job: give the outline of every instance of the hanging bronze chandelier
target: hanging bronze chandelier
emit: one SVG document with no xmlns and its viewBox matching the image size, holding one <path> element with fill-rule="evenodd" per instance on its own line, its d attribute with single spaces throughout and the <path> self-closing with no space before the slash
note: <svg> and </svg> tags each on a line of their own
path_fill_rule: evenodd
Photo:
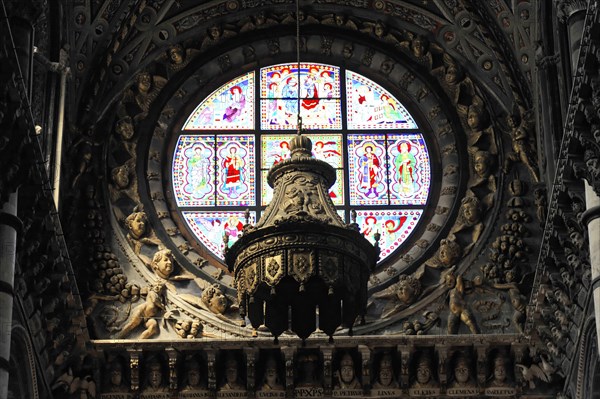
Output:
<svg viewBox="0 0 600 399">
<path fill-rule="evenodd" d="M 325 162 L 311 156 L 312 144 L 310 139 L 300 133 L 290 141 L 291 157 L 273 166 L 267 176 L 269 185 L 274 188 L 274 196 L 257 225 L 245 224 L 242 237 L 226 251 L 225 259 L 230 271 L 234 274 L 242 318 L 247 316 L 254 328 L 265 325 L 276 338 L 289 329 L 304 340 L 318 328 L 331 337 L 341 325 L 349 328 L 349 334 L 358 316 L 364 318 L 367 302 L 367 285 L 370 272 L 375 265 L 379 255 L 379 248 L 371 244 L 360 232 L 355 222 L 347 224 L 339 217 L 327 192 L 336 180 L 335 169 Z"/>
</svg>

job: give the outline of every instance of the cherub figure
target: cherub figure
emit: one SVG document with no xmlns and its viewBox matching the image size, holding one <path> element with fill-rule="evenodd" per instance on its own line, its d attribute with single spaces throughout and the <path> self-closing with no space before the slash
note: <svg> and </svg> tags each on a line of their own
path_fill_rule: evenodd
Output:
<svg viewBox="0 0 600 399">
<path fill-rule="evenodd" d="M 449 334 L 455 334 L 458 332 L 459 324 L 461 321 L 468 327 L 472 334 L 479 334 L 479 330 L 474 316 L 468 307 L 464 295 L 467 288 L 465 282 L 460 274 L 457 278 L 454 273 L 450 273 L 445 276 L 445 282 L 447 287 L 450 288 L 449 295 L 449 305 L 450 313 L 448 317 L 448 327 L 447 329 Z"/>
<path fill-rule="evenodd" d="M 160 92 L 166 83 L 166 79 L 156 75 L 152 75 L 147 71 L 142 71 L 136 75 L 134 88 L 128 90 L 125 94 L 124 102 L 131 102 L 135 103 L 141 112 L 141 117 L 147 114 L 153 102 L 158 96 Z"/>
<path fill-rule="evenodd" d="M 513 115 L 507 117 L 507 124 L 511 130 L 512 148 L 513 152 L 509 153 L 504 165 L 504 172 L 507 174 L 512 163 L 519 161 L 525 165 L 529 171 L 534 182 L 539 182 L 539 173 L 537 167 L 536 154 L 534 146 L 530 141 L 530 137 L 534 123 L 532 110 L 527 111 L 523 108 L 519 106 L 519 118 Z"/>
<path fill-rule="evenodd" d="M 219 25 L 213 25 L 207 29 L 207 35 L 204 39 L 201 46 L 201 51 L 202 51 L 219 43 L 224 39 L 229 38 L 235 36 L 235 33 L 231 30 L 230 30 L 228 26 L 224 28 L 223 26 Z"/>
<path fill-rule="evenodd" d="M 157 318 L 160 313 L 165 310 L 165 297 L 166 289 L 164 282 L 158 282 L 145 288 L 146 294 L 146 301 L 136 306 L 133 310 L 130 319 L 121 330 L 118 338 L 125 338 L 134 331 L 133 330 L 144 322 L 146 328 L 139 337 L 141 339 L 147 339 L 159 333 L 159 323 Z"/>
<path fill-rule="evenodd" d="M 471 242 L 470 247 L 476 243 L 480 236 L 484 226 L 481 220 L 482 218 L 482 209 L 480 201 L 471 191 L 468 195 L 461 200 L 461 206 L 459 210 L 459 214 L 455 225 L 451 231 L 453 234 L 464 230 L 471 229 L 472 231 Z"/>
<path fill-rule="evenodd" d="M 436 268 L 448 268 L 455 265 L 455 264 L 459 259 L 462 253 L 462 250 L 460 246 L 455 240 L 453 233 L 449 237 L 440 241 L 440 246 L 437 252 L 427 263 L 428 266 Z"/>
<path fill-rule="evenodd" d="M 170 47 L 167 51 L 166 55 L 169 63 L 168 66 L 169 72 L 176 73 L 185 68 L 193 58 L 198 51 L 194 49 L 184 49 L 182 45 L 177 44 Z"/>
<path fill-rule="evenodd" d="M 148 245 L 157 246 L 161 243 L 153 232 L 149 231 L 148 226 L 148 221 L 146 213 L 138 210 L 137 206 L 132 213 L 125 219 L 124 223 L 127 230 L 127 239 L 132 246 L 136 254 L 140 254 L 142 245 L 146 244 Z"/>
<path fill-rule="evenodd" d="M 227 298 L 223 293 L 220 288 L 219 284 L 214 284 L 207 288 L 202 292 L 201 299 L 202 303 L 206 306 L 207 309 L 216 314 L 222 314 L 226 312 L 229 305 L 229 302 Z"/>
<path fill-rule="evenodd" d="M 425 268 L 421 266 L 416 272 L 410 275 L 401 275 L 397 283 L 377 293 L 373 294 L 373 298 L 379 298 L 388 300 L 382 312 L 381 317 L 386 318 L 392 316 L 416 301 L 421 294 L 422 290 L 420 279 L 423 275 Z"/>
</svg>

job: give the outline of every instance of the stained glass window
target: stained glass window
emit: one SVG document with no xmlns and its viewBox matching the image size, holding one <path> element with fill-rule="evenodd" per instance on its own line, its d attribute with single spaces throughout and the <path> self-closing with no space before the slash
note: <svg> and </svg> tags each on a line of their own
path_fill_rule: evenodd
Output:
<svg viewBox="0 0 600 399">
<path fill-rule="evenodd" d="M 244 211 L 249 208 L 251 221 L 260 216 L 272 198 L 274 192 L 268 185 L 266 176 L 272 166 L 290 157 L 289 143 L 297 128 L 297 116 L 299 110 L 308 137 L 313 141 L 313 156 L 335 167 L 337 179 L 329 194 L 340 215 L 348 221 L 350 208 L 357 210 L 357 221 L 364 235 L 372 241 L 376 231 L 380 233 L 381 260 L 388 258 L 412 233 L 420 220 L 428 201 L 432 173 L 425 135 L 407 109 L 389 90 L 360 74 L 335 66 L 316 63 L 289 63 L 269 66 L 242 75 L 228 82 L 203 99 L 184 123 L 173 152 L 172 177 L 175 200 L 189 229 L 206 248 L 222 260 L 223 233 L 228 232 L 230 245 L 239 237 L 244 221 Z M 260 107 L 260 116 L 255 111 L 255 107 Z M 260 77 L 255 85 L 255 76 Z"/>
</svg>

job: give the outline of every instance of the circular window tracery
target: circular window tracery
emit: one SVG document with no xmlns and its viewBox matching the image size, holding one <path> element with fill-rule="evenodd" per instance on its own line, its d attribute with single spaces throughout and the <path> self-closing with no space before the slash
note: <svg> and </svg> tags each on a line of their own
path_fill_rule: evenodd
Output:
<svg viewBox="0 0 600 399">
<path fill-rule="evenodd" d="M 337 181 L 330 191 L 330 196 L 342 219 L 349 220 L 349 209 L 357 209 L 357 222 L 365 236 L 374 242 L 375 233 L 380 232 L 381 261 L 390 256 L 410 235 L 418 224 L 427 204 L 431 183 L 431 161 L 425 138 L 414 118 L 397 98 L 381 86 L 361 74 L 332 65 L 313 63 L 287 63 L 267 66 L 232 79 L 200 101 L 183 125 L 173 151 L 172 180 L 175 202 L 188 227 L 199 241 L 217 257 L 222 259 L 223 236 L 227 231 L 230 245 L 238 239 L 245 221 L 244 209 L 250 208 L 249 221 L 256 221 L 272 197 L 272 190 L 266 182 L 266 174 L 271 166 L 289 157 L 289 141 L 297 128 L 297 116 L 299 108 L 307 135 L 313 142 L 313 156 L 327 162 L 337 170 Z"/>
</svg>

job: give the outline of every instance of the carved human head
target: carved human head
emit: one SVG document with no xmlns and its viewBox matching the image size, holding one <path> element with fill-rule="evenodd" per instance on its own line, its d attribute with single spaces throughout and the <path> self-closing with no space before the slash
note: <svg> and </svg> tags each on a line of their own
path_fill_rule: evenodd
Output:
<svg viewBox="0 0 600 399">
<path fill-rule="evenodd" d="M 174 266 L 173 263 L 173 256 L 171 251 L 167 249 L 163 249 L 156 252 L 152 260 L 151 264 L 152 268 L 157 275 L 162 278 L 166 279 L 170 276 L 173 271 Z"/>
<path fill-rule="evenodd" d="M 115 359 L 110 363 L 109 370 L 109 377 L 110 383 L 113 388 L 120 387 L 123 383 L 123 365 L 119 360 Z"/>
<path fill-rule="evenodd" d="M 226 311 L 228 306 L 228 302 L 227 298 L 223 293 L 220 288 L 219 284 L 214 284 L 207 288 L 202 292 L 201 299 L 203 303 L 207 306 L 209 310 L 216 314 L 222 314 Z"/>
<path fill-rule="evenodd" d="M 159 388 L 162 384 L 162 366 L 157 359 L 152 359 L 148 365 L 148 383 L 149 387 L 154 389 Z"/>
<path fill-rule="evenodd" d="M 138 212 L 134 212 L 129 215 L 125 220 L 125 224 L 131 236 L 136 239 L 139 239 L 146 234 L 147 217 L 144 211 L 140 211 Z"/>
<path fill-rule="evenodd" d="M 432 377 L 432 361 L 430 356 L 426 353 L 422 353 L 418 359 L 416 366 L 416 379 L 418 383 L 423 385 L 429 383 Z"/>
<path fill-rule="evenodd" d="M 467 226 L 472 226 L 476 224 L 480 221 L 481 217 L 481 211 L 480 202 L 478 198 L 474 196 L 469 196 L 461 199 L 461 205 L 459 213 L 459 216 L 463 224 Z"/>
<path fill-rule="evenodd" d="M 414 56 L 417 57 L 421 57 L 426 54 L 428 44 L 427 40 L 421 36 L 417 35 L 412 41 L 412 51 Z"/>
<path fill-rule="evenodd" d="M 270 356 L 267 360 L 265 364 L 265 370 L 264 379 L 265 383 L 272 387 L 278 383 L 277 366 L 277 362 L 274 356 Z"/>
<path fill-rule="evenodd" d="M 232 384 L 237 382 L 238 378 L 238 363 L 236 359 L 233 355 L 228 356 L 228 357 L 225 362 L 225 379 L 227 383 Z"/>
<path fill-rule="evenodd" d="M 442 239 L 440 243 L 439 254 L 439 259 L 442 264 L 446 266 L 452 266 L 459 257 L 461 253 L 461 248 L 457 242 L 446 239 Z"/>
<path fill-rule="evenodd" d="M 128 116 L 118 120 L 115 127 L 115 132 L 125 140 L 130 140 L 134 134 L 134 130 L 132 121 L 131 117 Z"/>
<path fill-rule="evenodd" d="M 181 45 L 175 45 L 171 47 L 170 47 L 168 51 L 169 58 L 172 64 L 177 65 L 182 64 L 184 60 L 184 51 Z"/>
<path fill-rule="evenodd" d="M 211 39 L 216 40 L 220 38 L 222 33 L 222 30 L 220 26 L 218 25 L 213 25 L 209 28 L 208 32 Z"/>
<path fill-rule="evenodd" d="M 504 383 L 507 378 L 507 369 L 506 365 L 507 361 L 506 356 L 502 354 L 497 354 L 494 359 L 493 370 L 493 381 L 496 383 Z"/>
<path fill-rule="evenodd" d="M 389 353 L 385 353 L 380 360 L 380 364 L 378 380 L 381 385 L 385 387 L 389 386 L 392 384 L 394 377 L 393 364 L 392 357 Z"/>
<path fill-rule="evenodd" d="M 470 368 L 469 361 L 465 355 L 461 353 L 457 357 L 455 361 L 454 370 L 454 377 L 457 383 L 462 384 L 467 383 L 470 378 Z"/>
<path fill-rule="evenodd" d="M 152 78 L 149 72 L 145 71 L 139 72 L 135 79 L 137 84 L 138 91 L 144 93 L 149 91 L 152 85 Z"/>
<path fill-rule="evenodd" d="M 115 185 L 120 189 L 124 189 L 128 187 L 130 182 L 129 175 L 129 168 L 126 164 L 112 169 L 111 174 L 112 180 Z"/>
<path fill-rule="evenodd" d="M 341 381 L 345 383 L 349 383 L 353 381 L 355 375 L 354 366 L 354 362 L 351 355 L 349 353 L 345 353 L 342 357 L 340 361 L 340 375 Z"/>
<path fill-rule="evenodd" d="M 398 299 L 404 304 L 410 304 L 414 302 L 421 293 L 421 285 L 418 279 L 411 275 L 402 275 L 399 279 L 396 289 L 396 294 Z"/>
<path fill-rule="evenodd" d="M 473 165 L 475 173 L 481 178 L 486 178 L 489 176 L 491 167 L 491 157 L 490 153 L 486 151 L 481 150 L 476 152 L 473 156 Z"/>
<path fill-rule="evenodd" d="M 185 364 L 186 368 L 185 375 L 187 382 L 188 387 L 198 387 L 200 384 L 201 376 L 200 369 L 200 365 L 198 361 L 193 357 L 192 357 L 187 360 Z"/>
</svg>

